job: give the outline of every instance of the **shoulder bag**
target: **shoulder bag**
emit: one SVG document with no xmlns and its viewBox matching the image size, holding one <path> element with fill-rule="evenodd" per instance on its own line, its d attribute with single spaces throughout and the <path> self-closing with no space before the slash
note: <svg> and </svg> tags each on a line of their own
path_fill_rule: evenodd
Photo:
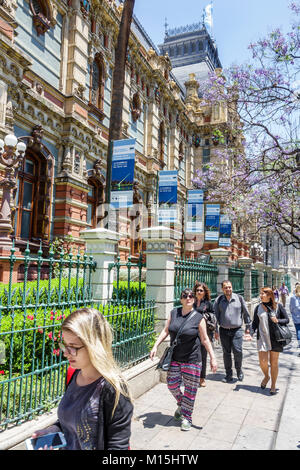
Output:
<svg viewBox="0 0 300 470">
<path fill-rule="evenodd" d="M 166 348 L 156 368 L 156 369 L 160 369 L 164 371 L 168 371 L 170 368 L 171 363 L 172 359 L 173 351 L 175 347 L 178 343 L 178 339 L 187 321 L 193 317 L 197 312 L 195 310 L 182 324 L 178 331 L 174 340 L 171 345 Z"/>
<path fill-rule="evenodd" d="M 282 346 L 284 347 L 288 345 L 291 342 L 292 338 L 292 334 L 288 326 L 284 324 L 276 323 L 272 322 L 272 326 L 275 340 L 277 342 Z M 269 310 L 269 315 L 271 319 L 271 317 L 270 312 Z"/>
</svg>

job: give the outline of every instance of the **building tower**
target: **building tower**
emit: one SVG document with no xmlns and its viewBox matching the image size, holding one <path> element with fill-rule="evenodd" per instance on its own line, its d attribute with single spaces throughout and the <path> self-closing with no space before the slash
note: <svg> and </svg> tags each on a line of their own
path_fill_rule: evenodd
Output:
<svg viewBox="0 0 300 470">
<path fill-rule="evenodd" d="M 172 71 L 184 90 L 184 83 L 189 78 L 189 74 L 194 73 L 197 81 L 201 82 L 207 78 L 209 72 L 217 68 L 222 68 L 218 55 L 218 51 L 215 43 L 208 32 L 204 24 L 200 22 L 194 24 L 167 30 L 167 23 L 165 26 L 165 34 L 164 43 L 158 46 L 162 55 L 169 54 L 173 69 Z"/>
</svg>

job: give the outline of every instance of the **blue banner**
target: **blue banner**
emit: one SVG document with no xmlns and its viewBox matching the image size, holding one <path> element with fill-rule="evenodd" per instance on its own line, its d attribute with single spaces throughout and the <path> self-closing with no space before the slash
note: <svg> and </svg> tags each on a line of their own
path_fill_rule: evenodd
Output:
<svg viewBox="0 0 300 470">
<path fill-rule="evenodd" d="M 112 169 L 112 173 L 111 177 L 112 181 L 111 194 L 111 204 L 116 208 L 121 208 L 133 206 L 133 189 L 134 177 L 135 155 L 135 145 L 136 139 L 124 139 L 122 140 L 113 141 Z"/>
<path fill-rule="evenodd" d="M 205 241 L 217 241 L 219 240 L 219 236 L 220 214 L 220 205 L 212 204 L 207 204 L 206 206 L 205 229 Z"/>
<path fill-rule="evenodd" d="M 175 223 L 177 219 L 177 195 L 178 175 L 178 171 L 159 171 L 158 194 L 158 202 L 159 206 L 158 211 L 158 223 Z"/>
<path fill-rule="evenodd" d="M 185 228 L 186 233 L 203 233 L 203 212 L 204 214 L 203 207 L 203 190 L 189 190 L 188 193 L 187 207 L 186 222 L 186 230 Z"/>
<path fill-rule="evenodd" d="M 231 246 L 231 235 L 232 223 L 230 218 L 226 215 L 221 215 L 220 218 L 220 229 L 219 246 Z"/>
</svg>

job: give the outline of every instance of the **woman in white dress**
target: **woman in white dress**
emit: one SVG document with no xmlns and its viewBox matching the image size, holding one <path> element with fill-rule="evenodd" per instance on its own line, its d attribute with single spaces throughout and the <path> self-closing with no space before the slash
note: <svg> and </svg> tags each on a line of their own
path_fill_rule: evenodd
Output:
<svg viewBox="0 0 300 470">
<path fill-rule="evenodd" d="M 271 384 L 270 394 L 273 395 L 277 393 L 276 384 L 278 373 L 278 365 L 279 353 L 283 351 L 283 346 L 276 341 L 274 334 L 274 323 L 289 324 L 289 319 L 286 310 L 281 304 L 276 303 L 273 291 L 271 288 L 265 287 L 261 289 L 260 295 L 261 303 L 255 308 L 251 331 L 252 336 L 257 329 L 257 346 L 260 366 L 264 376 L 263 380 L 261 383 L 261 388 L 265 389 L 270 379 L 269 372 L 269 363 L 270 361 Z"/>
</svg>

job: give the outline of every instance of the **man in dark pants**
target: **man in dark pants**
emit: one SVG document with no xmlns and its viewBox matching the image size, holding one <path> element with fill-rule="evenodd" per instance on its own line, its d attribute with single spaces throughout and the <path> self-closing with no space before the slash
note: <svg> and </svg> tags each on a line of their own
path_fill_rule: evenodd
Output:
<svg viewBox="0 0 300 470">
<path fill-rule="evenodd" d="M 242 369 L 242 349 L 244 332 L 242 328 L 243 320 L 246 326 L 245 331 L 246 336 L 245 339 L 251 339 L 250 334 L 249 336 L 251 319 L 243 297 L 232 292 L 232 286 L 231 281 L 227 280 L 222 282 L 222 289 L 224 293 L 217 298 L 214 303 L 214 309 L 218 324 L 220 325 L 219 330 L 219 334 L 216 332 L 216 339 L 220 338 L 223 351 L 223 356 L 226 375 L 223 381 L 229 383 L 233 381 L 232 366 L 232 351 L 234 356 L 234 361 L 238 380 L 242 381 L 244 377 Z"/>
</svg>

